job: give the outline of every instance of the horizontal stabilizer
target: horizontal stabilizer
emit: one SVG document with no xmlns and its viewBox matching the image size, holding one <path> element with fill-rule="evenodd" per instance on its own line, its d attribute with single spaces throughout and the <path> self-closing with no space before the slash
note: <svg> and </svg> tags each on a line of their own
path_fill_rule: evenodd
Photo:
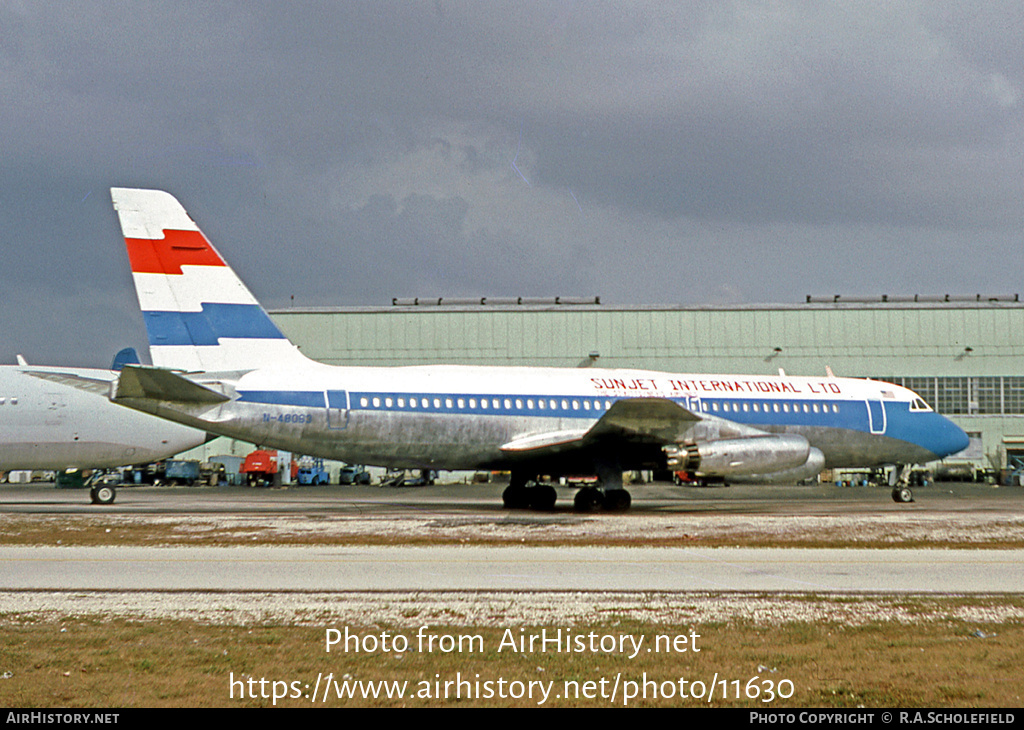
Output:
<svg viewBox="0 0 1024 730">
<path fill-rule="evenodd" d="M 195 404 L 214 404 L 229 401 L 230 398 L 216 391 L 196 383 L 180 374 L 169 370 L 154 367 L 127 365 L 122 370 L 113 398 L 114 401 L 129 399 L 143 399 Z"/>
<path fill-rule="evenodd" d="M 110 394 L 112 380 L 81 376 L 71 371 L 63 371 L 55 369 L 46 369 L 34 368 L 32 369 L 24 369 L 23 372 L 40 379 L 49 381 L 81 390 L 98 394 L 105 398 Z"/>
</svg>

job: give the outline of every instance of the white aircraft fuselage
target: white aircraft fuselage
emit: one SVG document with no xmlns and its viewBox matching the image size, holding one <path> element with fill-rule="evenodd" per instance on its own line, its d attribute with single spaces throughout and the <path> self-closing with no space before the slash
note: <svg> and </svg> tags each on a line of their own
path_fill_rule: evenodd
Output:
<svg viewBox="0 0 1024 730">
<path fill-rule="evenodd" d="M 109 386 L 116 378 L 117 372 L 95 369 L 30 367 L 31 374 L 19 366 L 0 366 L 0 471 L 23 470 L 61 470 L 71 468 L 105 468 L 144 463 L 166 458 L 199 445 L 207 439 L 206 433 L 117 406 L 108 400 Z M 90 392 L 66 385 L 68 378 L 99 384 L 107 382 L 106 392 Z M 61 378 L 62 382 L 44 379 L 48 374 Z"/>
<path fill-rule="evenodd" d="M 113 392 L 115 402 L 205 430 L 269 446 L 356 463 L 423 469 L 511 469 L 514 486 L 538 475 L 596 473 L 613 491 L 621 488 L 621 471 L 644 468 L 684 469 L 705 477 L 794 480 L 813 476 L 826 467 L 867 467 L 928 462 L 962 450 L 968 443 L 965 433 L 905 388 L 872 380 L 754 375 L 680 374 L 623 369 L 438 366 L 380 368 L 327 366 L 307 359 L 289 342 L 172 195 L 160 191 L 113 188 L 112 196 L 123 230 L 155 367 L 125 366 Z"/>
</svg>

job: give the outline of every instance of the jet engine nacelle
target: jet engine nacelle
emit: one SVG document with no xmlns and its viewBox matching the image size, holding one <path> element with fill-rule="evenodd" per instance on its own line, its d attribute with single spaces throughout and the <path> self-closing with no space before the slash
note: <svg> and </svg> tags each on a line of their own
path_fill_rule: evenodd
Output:
<svg viewBox="0 0 1024 730">
<path fill-rule="evenodd" d="M 812 479 L 818 476 L 825 467 L 825 455 L 818 449 L 811 446 L 807 461 L 802 465 L 795 468 L 769 473 L 732 477 L 737 482 L 763 484 L 795 484 L 803 480 Z"/>
<path fill-rule="evenodd" d="M 807 464 L 812 449 L 805 437 L 793 434 L 783 434 L 719 440 L 695 444 L 680 444 L 663 447 L 667 457 L 667 466 L 673 470 L 684 470 L 699 476 L 714 476 L 731 477 L 767 474 L 800 468 Z"/>
</svg>

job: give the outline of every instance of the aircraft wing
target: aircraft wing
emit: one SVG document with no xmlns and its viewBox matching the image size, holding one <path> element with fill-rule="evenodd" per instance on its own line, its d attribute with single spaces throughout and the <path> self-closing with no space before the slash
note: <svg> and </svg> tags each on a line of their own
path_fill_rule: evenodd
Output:
<svg viewBox="0 0 1024 730">
<path fill-rule="evenodd" d="M 682 440 L 685 434 L 701 417 L 671 400 L 659 398 L 623 399 L 614 403 L 601 419 L 585 433 L 585 441 L 608 437 L 616 437 L 635 442 L 666 444 L 675 443 Z"/>
<path fill-rule="evenodd" d="M 683 440 L 685 434 L 701 417 L 671 400 L 658 398 L 638 398 L 616 401 L 597 423 L 587 429 L 548 432 L 526 436 L 504 444 L 500 447 L 503 452 L 534 456 L 551 455 L 588 445 L 597 440 L 615 439 L 631 443 L 642 443 L 662 445 L 673 444 Z"/>
</svg>

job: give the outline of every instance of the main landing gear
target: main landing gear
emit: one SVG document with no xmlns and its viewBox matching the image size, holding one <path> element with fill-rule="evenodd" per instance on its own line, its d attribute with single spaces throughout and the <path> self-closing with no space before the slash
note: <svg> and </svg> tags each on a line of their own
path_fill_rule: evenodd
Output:
<svg viewBox="0 0 1024 730">
<path fill-rule="evenodd" d="M 628 491 L 622 488 L 612 489 L 603 489 L 595 487 L 586 487 L 579 490 L 574 498 L 574 509 L 578 512 L 588 513 L 597 511 L 618 512 L 625 512 L 631 507 L 631 497 Z"/>
<path fill-rule="evenodd" d="M 557 494 L 553 486 L 540 484 L 515 487 L 511 485 L 505 489 L 502 495 L 504 506 L 511 509 L 530 509 L 540 511 L 549 511 L 553 509 L 557 498 Z"/>
<path fill-rule="evenodd" d="M 553 509 L 557 499 L 557 493 L 553 486 L 539 483 L 535 478 L 528 478 L 517 472 L 513 472 L 510 484 L 504 491 L 502 495 L 504 506 L 511 509 L 530 509 L 540 511 L 549 511 Z"/>
<path fill-rule="evenodd" d="M 510 509 L 527 509 L 539 511 L 552 511 L 557 500 L 557 492 L 553 486 L 540 483 L 536 475 L 527 475 L 513 470 L 510 483 L 502 495 L 504 506 Z M 631 506 L 631 494 L 622 487 L 621 473 L 616 476 L 613 472 L 610 477 L 602 480 L 600 486 L 587 486 L 578 490 L 573 500 L 575 512 L 590 513 L 599 511 L 612 512 L 626 512 Z"/>
</svg>

